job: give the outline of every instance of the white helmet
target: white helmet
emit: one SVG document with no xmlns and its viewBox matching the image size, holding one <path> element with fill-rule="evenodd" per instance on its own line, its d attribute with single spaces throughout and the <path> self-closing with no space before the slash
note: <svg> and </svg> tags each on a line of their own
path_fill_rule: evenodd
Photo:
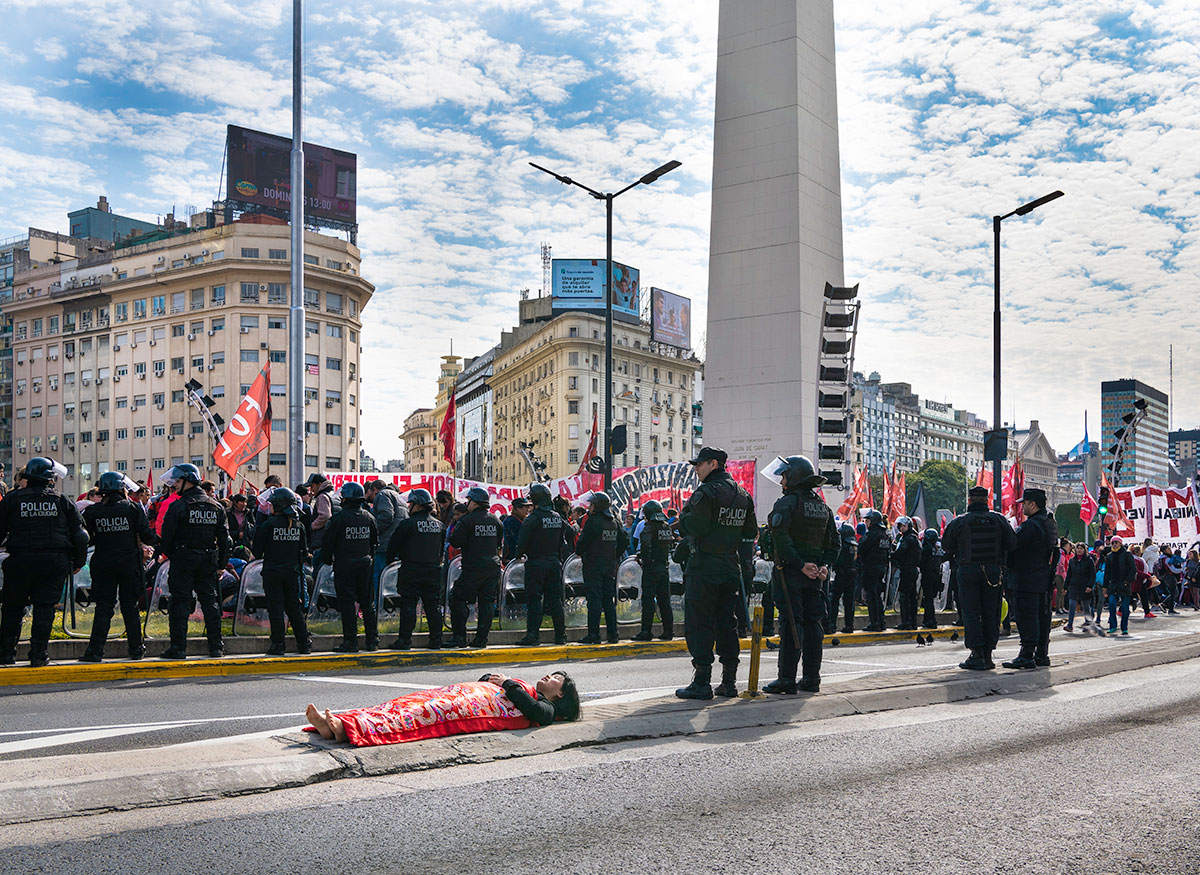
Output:
<svg viewBox="0 0 1200 875">
<path fill-rule="evenodd" d="M 912 522 L 910 518 L 906 516 L 900 516 L 895 520 L 895 524 L 897 527 L 902 526 L 909 528 L 912 526 Z"/>
</svg>

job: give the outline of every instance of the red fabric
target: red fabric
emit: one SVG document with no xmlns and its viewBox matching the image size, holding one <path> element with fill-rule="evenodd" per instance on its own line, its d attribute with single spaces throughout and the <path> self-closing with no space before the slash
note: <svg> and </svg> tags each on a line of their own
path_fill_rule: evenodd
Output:
<svg viewBox="0 0 1200 875">
<path fill-rule="evenodd" d="M 438 433 L 443 445 L 443 460 L 451 464 L 452 471 L 456 463 L 456 392 L 451 392 L 445 414 Z"/>
<path fill-rule="evenodd" d="M 252 459 L 270 444 L 272 410 L 270 398 L 270 362 L 268 362 L 257 376 L 232 417 L 213 454 L 214 462 L 232 478 L 236 477 L 238 468 Z"/>
<path fill-rule="evenodd" d="M 166 511 L 170 504 L 179 498 L 177 493 L 172 492 L 167 497 L 162 499 L 158 502 L 156 515 L 154 525 L 156 535 L 161 538 L 163 533 L 163 525 L 165 521 Z"/>
<path fill-rule="evenodd" d="M 452 685 L 414 692 L 374 707 L 349 710 L 340 714 L 349 742 L 356 746 L 374 746 L 468 733 L 498 730 L 528 728 L 533 725 L 510 701 L 501 687 L 486 681 L 479 681 Z M 536 688 L 523 681 L 516 681 L 532 696 L 536 699 Z"/>
<path fill-rule="evenodd" d="M 1098 505 L 1088 489 L 1086 483 L 1084 483 L 1084 497 L 1081 503 L 1080 518 L 1086 525 L 1090 523 L 1096 514 L 1098 509 Z"/>
<path fill-rule="evenodd" d="M 590 440 L 587 448 L 581 459 L 576 475 L 581 475 L 587 473 L 587 466 L 590 461 L 596 454 L 596 445 L 598 429 L 598 408 L 594 413 Z"/>
</svg>

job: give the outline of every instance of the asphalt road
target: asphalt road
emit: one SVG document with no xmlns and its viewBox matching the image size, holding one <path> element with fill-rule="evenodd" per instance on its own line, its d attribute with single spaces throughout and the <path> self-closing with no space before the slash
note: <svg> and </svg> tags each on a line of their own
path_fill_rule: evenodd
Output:
<svg viewBox="0 0 1200 875">
<path fill-rule="evenodd" d="M 416 689 L 479 677 L 488 667 L 449 666 L 398 670 L 387 669 L 300 675 L 112 682 L 61 687 L 0 688 L 0 759 L 164 746 L 207 739 L 270 732 L 303 725 L 301 714 L 308 701 L 336 710 L 371 705 Z M 668 695 L 690 679 L 690 662 L 685 654 L 656 657 L 621 658 L 563 663 L 579 685 L 585 701 L 627 701 Z M 939 641 L 924 648 L 908 642 L 826 649 L 823 675 L 827 686 L 837 681 L 877 674 L 942 670 L 955 665 L 966 656 L 961 642 Z M 1098 648 L 1119 648 L 1129 643 L 1200 630 L 1200 615 L 1189 612 L 1176 617 L 1131 621 L 1131 635 L 1123 640 L 1055 631 L 1051 655 L 1067 659 L 1071 653 Z M 533 680 L 556 666 L 545 663 L 508 664 L 498 648 L 496 670 Z M 761 683 L 775 677 L 775 654 L 764 651 Z M 1002 639 L 998 654 L 1004 660 L 1017 654 L 1016 637 Z M 744 685 L 748 676 L 748 659 L 744 653 L 738 680 Z"/>
<path fill-rule="evenodd" d="M 1200 762 L 1200 665 L 1193 661 L 1116 675 L 1028 694 L 761 729 L 574 749 L 538 757 L 312 786 L 262 795 L 0 829 L 0 869 L 6 872 L 170 873 L 271 871 L 436 872 L 637 872 L 990 873 L 1151 873 L 1169 875 L 1198 872 L 1200 843 L 1194 823 Z"/>
</svg>

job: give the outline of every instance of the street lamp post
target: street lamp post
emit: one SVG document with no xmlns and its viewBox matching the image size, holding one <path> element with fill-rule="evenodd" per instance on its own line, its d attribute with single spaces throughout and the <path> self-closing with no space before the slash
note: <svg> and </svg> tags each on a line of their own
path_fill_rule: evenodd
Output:
<svg viewBox="0 0 1200 875">
<path fill-rule="evenodd" d="M 533 162 L 529 162 L 530 166 L 550 175 L 565 185 L 574 185 L 587 191 L 592 197 L 605 203 L 606 213 L 606 237 L 605 318 L 606 327 L 605 356 L 605 401 L 604 434 L 605 490 L 610 489 L 612 481 L 612 446 L 611 439 L 613 414 L 612 388 L 613 384 L 613 343 L 612 244 L 613 202 L 615 198 L 639 185 L 649 185 L 681 165 L 680 161 L 672 160 L 654 170 L 614 193 L 602 193 L 571 178 L 554 172 Z"/>
<path fill-rule="evenodd" d="M 1064 192 L 1057 190 L 1034 201 L 1025 204 L 1006 214 L 993 217 L 994 247 L 994 309 L 993 342 L 993 387 L 994 401 L 993 432 L 999 432 L 1001 421 L 1001 304 L 1000 281 L 1000 260 L 1001 224 L 1003 220 L 1012 216 L 1023 216 L 1041 206 L 1062 196 Z M 1002 508 L 1002 494 L 1001 483 L 1003 458 L 993 451 L 993 481 L 994 509 L 999 513 Z M 1007 453 L 1007 438 L 1004 452 Z"/>
</svg>

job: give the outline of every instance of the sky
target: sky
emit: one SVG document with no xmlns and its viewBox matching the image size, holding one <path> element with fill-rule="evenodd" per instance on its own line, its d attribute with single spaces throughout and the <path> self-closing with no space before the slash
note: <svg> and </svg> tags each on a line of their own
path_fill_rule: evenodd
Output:
<svg viewBox="0 0 1200 875">
<path fill-rule="evenodd" d="M 1189 377 L 1200 369 L 1196 308 L 1200 274 L 1200 51 L 1200 3 L 1083 0 L 991 2 L 838 0 L 835 6 L 846 281 L 860 284 L 863 307 L 855 368 L 991 418 L 992 217 L 1058 188 L 1067 196 L 1003 225 L 1004 416 L 1024 426 L 1035 418 L 1061 453 L 1082 438 L 1084 410 L 1099 441 L 1099 382 L 1131 376 L 1168 390 L 1168 348 L 1175 347 L 1174 427 L 1200 427 L 1200 402 Z M 680 169 L 617 200 L 613 258 L 641 269 L 642 287 L 659 286 L 694 299 L 695 344 L 702 350 L 706 304 L 717 0 L 448 0 L 346 4 L 308 0 L 306 140 L 359 154 L 358 211 L 364 275 L 377 289 L 364 317 L 362 446 L 379 461 L 401 456 L 400 423 L 413 408 L 432 405 L 441 354 L 482 354 L 516 321 L 521 289 L 542 289 L 541 243 L 557 257 L 604 257 L 602 205 L 527 166 L 531 160 L 602 190 L 615 190 L 672 158 Z M 144 219 L 207 206 L 219 195 L 226 124 L 291 134 L 291 4 L 280 0 L 0 0 L 0 239 L 33 227 L 66 231 L 66 213 L 106 195 L 116 211 Z"/>
</svg>

